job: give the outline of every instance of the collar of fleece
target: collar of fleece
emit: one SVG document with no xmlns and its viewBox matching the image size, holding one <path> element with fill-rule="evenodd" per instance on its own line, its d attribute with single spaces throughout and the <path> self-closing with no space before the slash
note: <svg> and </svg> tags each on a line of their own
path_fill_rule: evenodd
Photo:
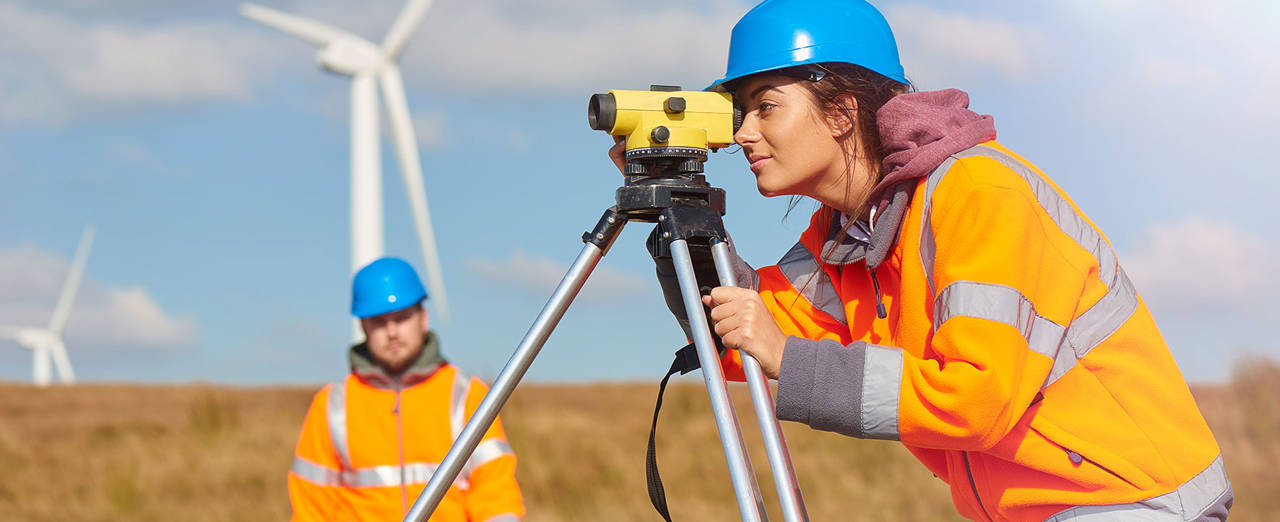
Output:
<svg viewBox="0 0 1280 522">
<path fill-rule="evenodd" d="M 437 334 L 433 331 L 428 331 L 425 337 L 422 350 L 417 358 L 404 371 L 397 375 L 390 374 L 374 361 L 366 342 L 352 346 L 349 352 L 349 359 L 352 373 L 369 385 L 380 388 L 393 389 L 412 386 L 428 379 L 447 362 L 441 354 Z"/>
<path fill-rule="evenodd" d="M 992 116 L 978 114 L 968 109 L 969 95 L 958 89 L 907 93 L 894 97 L 877 112 L 877 120 L 881 141 L 886 153 L 882 166 L 882 177 L 869 196 L 873 208 L 870 241 L 860 246 L 858 240 L 839 232 L 838 214 L 831 216 L 834 233 L 830 233 L 822 254 L 822 261 L 834 264 L 849 264 L 865 257 L 868 270 L 874 270 L 887 257 L 895 242 L 917 181 L 937 168 L 948 156 L 997 137 Z"/>
</svg>

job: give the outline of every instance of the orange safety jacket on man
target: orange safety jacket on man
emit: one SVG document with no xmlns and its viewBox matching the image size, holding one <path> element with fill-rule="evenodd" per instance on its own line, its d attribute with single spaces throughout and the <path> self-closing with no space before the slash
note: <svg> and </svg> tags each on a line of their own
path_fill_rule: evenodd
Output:
<svg viewBox="0 0 1280 522">
<path fill-rule="evenodd" d="M 992 140 L 951 155 L 905 194 L 911 197 L 895 242 L 875 271 L 866 269 L 866 244 L 853 240 L 830 211 L 818 210 L 797 245 L 775 265 L 758 270 L 757 290 L 788 338 L 779 378 L 777 416 L 856 437 L 899 440 L 929 469 L 951 486 L 953 501 L 963 516 L 981 520 L 1192 520 L 1225 514 L 1233 499 L 1218 447 L 1154 322 L 1105 237 L 1046 175 Z M 730 349 L 723 360 L 728 376 L 741 378 L 739 352 Z"/>
<path fill-rule="evenodd" d="M 297 446 L 288 482 L 294 521 L 373 521 L 402 520 L 486 393 L 488 387 L 478 379 L 468 377 L 439 357 L 438 342 L 434 332 L 428 332 L 423 353 L 415 363 L 396 379 L 389 376 L 373 363 L 364 344 L 351 348 L 352 372 L 343 381 L 325 386 L 312 400 Z M 500 421 L 495 421 L 431 517 L 432 521 L 518 521 L 525 513 L 515 476 L 516 458 L 505 438 Z"/>
</svg>

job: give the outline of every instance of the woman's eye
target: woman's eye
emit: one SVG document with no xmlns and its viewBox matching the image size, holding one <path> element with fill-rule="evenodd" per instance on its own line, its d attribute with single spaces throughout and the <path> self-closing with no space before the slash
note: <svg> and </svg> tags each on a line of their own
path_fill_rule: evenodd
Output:
<svg viewBox="0 0 1280 522">
<path fill-rule="evenodd" d="M 768 112 L 776 107 L 776 105 L 768 102 L 761 102 L 758 106 L 759 111 L 763 114 Z"/>
</svg>

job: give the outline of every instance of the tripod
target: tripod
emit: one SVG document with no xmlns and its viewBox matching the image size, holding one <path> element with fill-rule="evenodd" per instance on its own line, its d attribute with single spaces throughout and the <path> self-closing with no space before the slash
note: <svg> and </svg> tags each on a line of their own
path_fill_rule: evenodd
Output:
<svg viewBox="0 0 1280 522">
<path fill-rule="evenodd" d="M 721 286 L 736 286 L 722 216 L 724 212 L 724 190 L 708 185 L 701 173 L 707 149 L 683 149 L 673 155 L 650 156 L 627 162 L 627 182 L 615 192 L 616 205 L 605 211 L 593 230 L 583 235 L 586 244 L 534 322 L 406 516 L 404 521 L 424 522 L 443 497 L 566 310 L 604 254 L 608 251 L 628 220 L 659 223 L 661 240 L 669 247 L 695 345 L 742 519 L 754 522 L 768 519 L 737 419 L 704 310 L 694 267 L 695 256 L 711 256 Z M 774 402 L 760 365 L 752 356 L 742 353 L 743 366 L 785 520 L 789 522 L 808 521 L 803 501 L 778 420 L 774 415 Z M 647 174 L 668 171 L 679 172 L 672 176 L 651 176 Z"/>
</svg>

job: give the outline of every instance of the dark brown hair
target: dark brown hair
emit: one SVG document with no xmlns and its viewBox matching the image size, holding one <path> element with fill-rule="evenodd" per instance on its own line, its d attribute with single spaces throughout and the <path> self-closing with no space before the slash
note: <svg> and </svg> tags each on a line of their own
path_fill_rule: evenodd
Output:
<svg viewBox="0 0 1280 522">
<path fill-rule="evenodd" d="M 846 138 L 855 140 L 853 155 L 846 154 L 846 174 L 851 173 L 856 161 L 865 161 L 879 168 L 886 154 L 880 139 L 876 113 L 891 99 L 900 94 L 915 91 L 911 83 L 902 83 L 860 66 L 842 62 L 827 62 L 790 68 L 781 72 L 802 79 L 798 84 L 812 95 L 820 111 L 843 112 L 845 117 L 855 124 L 854 131 Z M 826 213 L 823 219 L 828 219 L 839 211 L 824 204 L 821 210 Z M 856 110 L 847 106 L 842 98 L 850 96 L 858 102 Z M 797 197 L 792 199 L 788 209 L 788 214 L 801 199 Z M 853 190 L 851 182 L 846 191 Z"/>
</svg>

